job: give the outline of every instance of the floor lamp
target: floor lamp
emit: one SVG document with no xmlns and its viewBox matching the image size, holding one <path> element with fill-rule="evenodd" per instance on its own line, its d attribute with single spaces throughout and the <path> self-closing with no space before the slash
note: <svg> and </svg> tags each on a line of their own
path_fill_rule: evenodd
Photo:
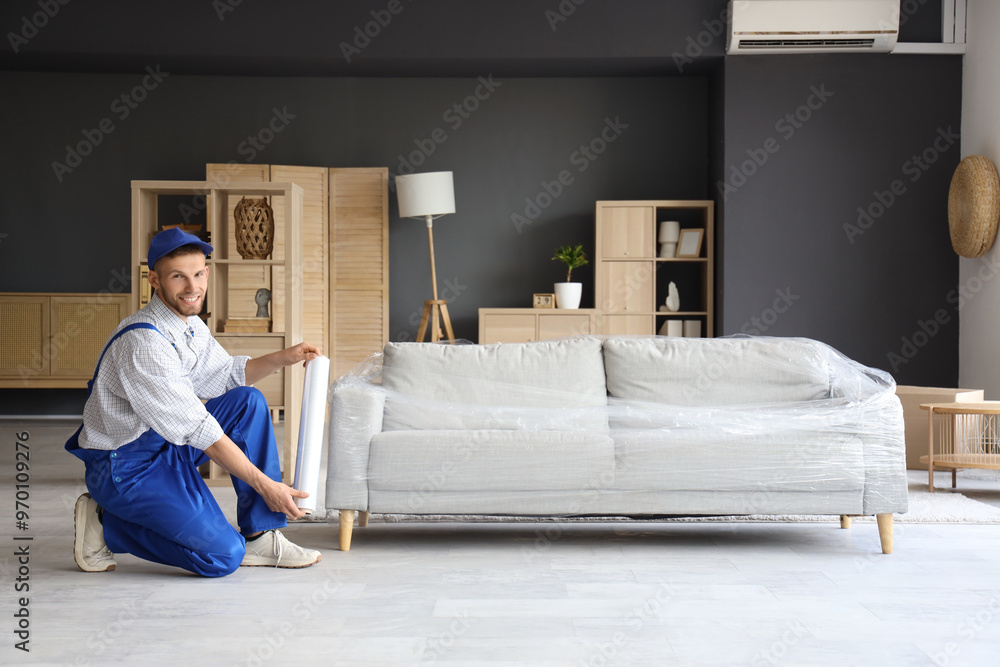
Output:
<svg viewBox="0 0 1000 667">
<path fill-rule="evenodd" d="M 417 338 L 417 342 L 423 342 L 430 322 L 432 343 L 441 340 L 442 336 L 441 326 L 442 322 L 449 341 L 455 339 L 447 307 L 447 301 L 438 298 L 432 222 L 437 217 L 455 213 L 453 174 L 449 172 L 432 172 L 397 176 L 395 182 L 397 193 L 400 217 L 422 219 L 426 220 L 430 257 L 432 290 L 433 298 L 424 302 L 423 312 Z"/>
</svg>

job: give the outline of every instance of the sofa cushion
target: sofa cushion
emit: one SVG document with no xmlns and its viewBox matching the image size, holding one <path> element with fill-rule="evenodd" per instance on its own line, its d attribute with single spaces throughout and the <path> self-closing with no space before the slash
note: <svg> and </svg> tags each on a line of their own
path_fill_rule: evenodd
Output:
<svg viewBox="0 0 1000 667">
<path fill-rule="evenodd" d="M 384 348 L 382 382 L 387 393 L 383 429 L 387 431 L 417 429 L 537 429 L 607 431 L 607 417 L 604 408 L 608 403 L 601 341 L 595 338 L 576 338 L 563 340 L 520 344 L 460 345 L 429 343 L 390 343 Z"/>
<path fill-rule="evenodd" d="M 829 348 L 814 341 L 788 338 L 721 338 L 711 339 L 663 337 L 647 338 L 610 338 L 603 343 L 609 396 L 622 400 L 687 406 L 738 405 L 807 401 L 828 398 L 831 394 L 831 373 L 828 362 Z"/>
<path fill-rule="evenodd" d="M 743 433 L 710 427 L 702 429 L 672 429 L 649 431 L 627 429 L 615 432 L 616 452 L 616 488 L 626 490 L 747 492 L 746 514 L 761 512 L 768 494 L 791 492 L 827 493 L 857 491 L 859 500 L 865 485 L 865 453 L 861 438 L 854 433 L 823 430 L 792 429 L 771 433 Z"/>
<path fill-rule="evenodd" d="M 417 500 L 423 494 L 452 491 L 492 492 L 497 491 L 581 490 L 605 488 L 612 485 L 614 478 L 614 445 L 610 436 L 568 431 L 456 430 L 384 431 L 372 439 L 369 469 L 369 485 L 372 490 L 413 491 Z"/>
</svg>

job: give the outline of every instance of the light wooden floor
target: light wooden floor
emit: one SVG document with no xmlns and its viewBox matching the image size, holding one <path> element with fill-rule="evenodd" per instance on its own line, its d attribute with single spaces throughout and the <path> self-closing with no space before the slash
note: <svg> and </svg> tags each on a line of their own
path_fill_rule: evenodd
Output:
<svg viewBox="0 0 1000 667">
<path fill-rule="evenodd" d="M 306 570 L 242 569 L 227 578 L 209 581 L 123 555 L 115 573 L 79 573 L 71 557 L 73 503 L 83 488 L 81 463 L 60 449 L 75 423 L 0 421 L 0 541 L 0 638 L 0 664 L 343 665 L 736 665 L 1000 665 L 1000 526 L 896 525 L 894 555 L 881 555 L 875 525 L 857 523 L 845 532 L 836 524 L 661 524 L 655 523 L 545 524 L 375 524 L 356 529 L 351 552 L 337 552 L 335 526 L 297 523 L 286 531 L 292 540 L 324 550 L 324 562 Z M 31 468 L 28 530 L 15 529 L 14 434 L 28 430 Z M 31 653 L 14 650 L 18 597 L 29 597 Z M 29 592 L 15 593 L 20 566 L 13 551 L 30 544 Z M 979 482 L 980 497 L 1000 503 L 1000 482 Z M 226 503 L 234 496 L 225 490 L 217 495 Z"/>
</svg>

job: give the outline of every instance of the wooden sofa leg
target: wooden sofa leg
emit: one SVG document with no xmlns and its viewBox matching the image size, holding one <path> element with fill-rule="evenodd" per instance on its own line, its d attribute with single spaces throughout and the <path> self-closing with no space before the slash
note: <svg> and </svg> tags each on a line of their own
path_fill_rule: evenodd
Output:
<svg viewBox="0 0 1000 667">
<path fill-rule="evenodd" d="M 893 550 L 893 515 L 890 513 L 886 514 L 877 514 L 876 517 L 881 545 L 883 554 L 891 554 Z"/>
<path fill-rule="evenodd" d="M 842 529 L 849 529 L 851 526 L 851 517 L 847 515 L 840 515 L 840 523 Z"/>
<path fill-rule="evenodd" d="M 369 511 L 365 510 L 358 513 L 358 527 L 366 527 L 368 524 L 369 515 Z"/>
<path fill-rule="evenodd" d="M 339 531 L 339 544 L 341 552 L 350 550 L 355 514 L 355 510 L 340 510 Z"/>
</svg>

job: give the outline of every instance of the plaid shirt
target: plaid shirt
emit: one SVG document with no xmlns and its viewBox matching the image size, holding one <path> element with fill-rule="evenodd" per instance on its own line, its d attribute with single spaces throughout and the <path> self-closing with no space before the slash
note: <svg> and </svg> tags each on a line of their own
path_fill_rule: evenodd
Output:
<svg viewBox="0 0 1000 667">
<path fill-rule="evenodd" d="M 84 407 L 84 424 L 79 439 L 81 447 L 88 449 L 113 450 L 133 441 L 150 428 L 170 443 L 192 446 L 204 450 L 225 435 L 217 420 L 207 412 L 202 401 L 216 397 L 236 387 L 245 385 L 245 366 L 250 357 L 229 355 L 215 339 L 201 319 L 194 315 L 183 320 L 154 295 L 149 304 L 120 323 L 116 331 L 135 322 L 152 323 L 163 335 L 150 329 L 135 329 L 126 333 L 108 348 L 99 369 L 92 393 Z"/>
</svg>

